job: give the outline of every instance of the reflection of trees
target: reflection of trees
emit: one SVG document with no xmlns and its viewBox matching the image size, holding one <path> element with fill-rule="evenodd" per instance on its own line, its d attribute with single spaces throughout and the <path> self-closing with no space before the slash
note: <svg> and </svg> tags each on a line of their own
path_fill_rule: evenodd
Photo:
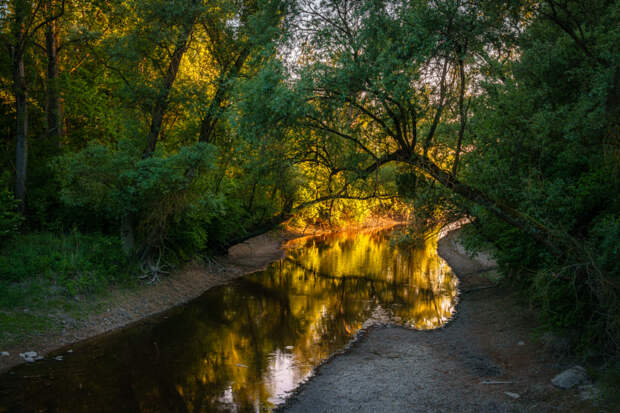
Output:
<svg viewBox="0 0 620 413">
<path fill-rule="evenodd" d="M 148 333 L 115 341 L 118 348 L 107 351 L 119 357 L 104 363 L 94 364 L 82 380 L 100 384 L 102 375 L 116 375 L 114 379 L 89 394 L 88 403 L 100 403 L 97 398 L 118 397 L 118 393 L 112 395 L 109 389 L 118 384 L 118 376 L 124 377 L 126 399 L 144 411 L 153 411 L 164 405 L 170 411 L 205 411 L 230 410 L 232 402 L 239 411 L 256 411 L 257 402 L 264 406 L 279 388 L 272 378 L 277 362 L 294 361 L 295 365 L 286 367 L 293 383 L 299 381 L 320 361 L 345 344 L 378 305 L 419 328 L 431 328 L 450 318 L 455 294 L 455 281 L 435 253 L 435 246 L 432 242 L 422 248 L 403 254 L 392 249 L 382 233 L 327 236 L 322 240 L 306 240 L 289 253 L 289 259 L 277 263 L 264 272 L 246 277 L 233 284 L 212 289 L 197 302 L 153 327 Z M 64 401 L 58 400 L 60 411 Z M 109 373 L 110 367 L 118 371 Z"/>
<path fill-rule="evenodd" d="M 314 240 L 305 240 L 298 249 L 290 253 L 290 260 L 305 270 L 327 278 L 339 278 L 358 281 L 356 290 L 360 288 L 365 291 L 383 307 L 392 309 L 393 314 L 410 321 L 417 328 L 432 328 L 444 322 L 451 316 L 456 280 L 447 273 L 445 266 L 436 254 L 436 245 L 431 238 L 424 247 L 398 254 L 386 241 L 382 232 L 381 233 L 359 234 L 356 238 L 327 236 L 318 242 Z M 351 296 L 354 292 L 347 289 L 347 295 Z"/>
<path fill-rule="evenodd" d="M 204 411 L 217 407 L 213 395 L 222 396 L 230 386 L 233 400 L 240 410 L 254 410 L 255 402 L 268 400 L 274 390 L 268 376 L 273 363 L 270 354 L 294 345 L 293 354 L 298 363 L 293 374 L 302 379 L 313 365 L 343 345 L 370 315 L 377 304 L 418 328 L 434 328 L 450 317 L 455 293 L 455 280 L 448 274 L 436 255 L 434 244 L 402 254 L 395 252 L 380 234 L 362 234 L 354 238 L 345 236 L 317 241 L 312 239 L 289 253 L 290 258 L 273 266 L 263 274 L 253 275 L 226 289 L 225 293 L 203 298 L 212 305 L 201 305 L 192 322 L 198 324 L 184 342 L 201 349 L 202 353 L 192 348 L 185 349 L 190 358 L 183 364 L 186 368 L 176 376 L 190 411 Z M 207 363 L 191 358 L 191 354 L 209 354 Z M 218 313 L 226 313 L 226 322 L 213 316 Z M 201 382 L 193 377 L 208 377 Z"/>
</svg>

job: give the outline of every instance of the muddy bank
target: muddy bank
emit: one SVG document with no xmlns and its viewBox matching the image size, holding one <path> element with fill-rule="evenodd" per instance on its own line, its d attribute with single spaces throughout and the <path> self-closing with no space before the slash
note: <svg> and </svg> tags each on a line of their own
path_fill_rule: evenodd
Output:
<svg viewBox="0 0 620 413">
<path fill-rule="evenodd" d="M 209 267 L 199 264 L 190 264 L 170 276 L 162 277 L 162 281 L 153 285 L 146 285 L 134 290 L 113 290 L 104 298 L 95 298 L 87 317 L 75 320 L 70 314 L 61 314 L 56 316 L 62 319 L 59 324 L 64 325 L 60 331 L 50 331 L 42 335 L 33 336 L 9 348 L 0 348 L 2 352 L 8 352 L 9 356 L 0 356 L 0 373 L 24 361 L 18 354 L 33 350 L 43 356 L 62 347 L 118 329 L 139 321 L 147 317 L 161 313 L 173 307 L 196 298 L 212 287 L 226 283 L 236 278 L 265 268 L 272 262 L 284 257 L 283 243 L 300 235 L 291 232 L 277 231 L 255 237 L 230 248 L 226 257 L 222 257 Z"/>
<path fill-rule="evenodd" d="M 401 412 L 582 412 L 595 411 L 588 403 L 580 400 L 578 390 L 558 390 L 551 385 L 550 379 L 570 363 L 569 359 L 561 358 L 534 338 L 533 331 L 536 325 L 533 314 L 519 303 L 513 292 L 492 282 L 494 262 L 484 255 L 471 260 L 459 244 L 457 233 L 452 232 L 439 242 L 438 252 L 450 265 L 461 280 L 461 299 L 455 319 L 443 329 L 423 332 L 392 326 L 373 328 L 359 340 L 344 354 L 335 357 L 319 369 L 316 375 L 300 388 L 280 410 L 288 412 Z"/>
</svg>

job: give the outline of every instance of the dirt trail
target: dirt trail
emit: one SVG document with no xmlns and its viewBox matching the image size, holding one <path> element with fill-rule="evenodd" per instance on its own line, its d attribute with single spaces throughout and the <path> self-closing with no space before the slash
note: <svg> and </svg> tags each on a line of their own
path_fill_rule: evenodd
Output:
<svg viewBox="0 0 620 413">
<path fill-rule="evenodd" d="M 559 360 L 550 350 L 531 337 L 535 321 L 532 314 L 519 303 L 513 293 L 505 288 L 496 286 L 483 275 L 494 265 L 487 257 L 469 258 L 457 242 L 457 234 L 453 232 L 439 242 L 438 252 L 450 265 L 461 280 L 461 299 L 455 319 L 442 329 L 423 332 L 392 326 L 372 328 L 344 354 L 335 357 L 319 369 L 316 375 L 300 388 L 280 410 L 287 412 L 558 412 L 586 412 L 595 411 L 588 403 L 580 401 L 579 390 L 558 390 L 551 385 L 550 379 L 568 364 L 569 360 Z"/>
<path fill-rule="evenodd" d="M 230 248 L 227 256 L 219 259 L 216 265 L 209 269 L 200 264 L 190 264 L 168 277 L 162 277 L 161 282 L 134 290 L 118 289 L 111 291 L 107 297 L 98 298 L 90 306 L 89 314 L 85 319 L 75 320 L 68 314 L 57 314 L 56 318 L 61 318 L 64 326 L 61 331 L 47 332 L 43 335 L 36 335 L 14 346 L 0 349 L 8 352 L 10 356 L 0 356 L 0 373 L 24 362 L 18 354 L 28 351 L 34 351 L 43 356 L 62 347 L 124 327 L 148 317 L 165 311 L 177 305 L 190 301 L 214 286 L 223 284 L 246 274 L 266 268 L 272 262 L 282 258 L 285 253 L 282 247 L 284 241 L 298 236 L 298 234 L 277 231 L 257 236 Z"/>
</svg>

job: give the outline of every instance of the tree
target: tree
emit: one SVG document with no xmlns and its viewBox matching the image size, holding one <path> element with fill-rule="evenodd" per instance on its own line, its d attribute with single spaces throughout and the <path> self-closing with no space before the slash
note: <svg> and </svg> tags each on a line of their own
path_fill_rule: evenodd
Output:
<svg viewBox="0 0 620 413">
<path fill-rule="evenodd" d="M 285 18 L 290 13 L 291 2 L 287 0 L 271 0 L 267 1 L 249 0 L 232 3 L 235 24 L 230 24 L 230 20 L 220 15 L 209 15 L 204 24 L 204 28 L 209 40 L 209 50 L 217 65 L 218 74 L 214 86 L 214 92 L 211 100 L 208 104 L 200 123 L 199 141 L 204 142 L 212 142 L 217 124 L 228 105 L 227 100 L 231 95 L 233 83 L 239 77 L 251 56 L 253 56 L 252 67 L 259 67 L 264 61 L 270 57 L 270 44 L 278 39 L 284 33 L 281 27 L 285 22 Z"/>
<path fill-rule="evenodd" d="M 183 5 L 182 10 L 175 10 L 181 20 L 177 29 L 176 38 L 168 51 L 170 57 L 168 63 L 160 81 L 151 113 L 151 121 L 147 144 L 143 157 L 150 157 L 154 152 L 161 130 L 163 120 L 168 104 L 168 99 L 184 55 L 188 48 L 196 22 L 203 11 L 203 7 L 200 1 L 196 0 L 188 0 Z M 179 8 L 178 3 L 172 7 Z M 167 16 L 163 16 L 164 22 Z M 161 63 L 156 66 L 162 67 Z"/>
<path fill-rule="evenodd" d="M 48 0 L 45 4 L 45 14 L 47 22 L 45 29 L 45 46 L 47 57 L 46 88 L 46 102 L 47 126 L 46 137 L 55 145 L 59 145 L 63 135 L 63 121 L 59 82 L 58 45 L 58 36 L 57 19 L 52 18 L 57 11 L 57 0 Z"/>
<path fill-rule="evenodd" d="M 5 38 L 5 45 L 8 49 L 11 62 L 13 81 L 13 92 L 15 100 L 16 118 L 15 138 L 16 144 L 16 173 L 15 196 L 19 200 L 22 211 L 25 207 L 26 195 L 26 185 L 28 154 L 28 85 L 26 76 L 24 59 L 28 49 L 31 45 L 34 36 L 41 28 L 61 17 L 64 13 L 65 1 L 63 0 L 57 10 L 46 15 L 43 13 L 49 3 L 45 1 L 15 0 L 7 5 L 7 12 L 4 19 L 8 20 L 8 32 Z"/>
<path fill-rule="evenodd" d="M 499 221 L 482 209 L 473 210 L 476 221 L 476 237 L 497 246 L 497 255 L 504 268 L 527 269 L 519 280 L 542 310 L 543 318 L 549 325 L 580 332 L 574 341 L 586 347 L 595 343 L 612 352 L 617 352 L 620 335 L 618 296 L 620 292 L 620 270 L 616 259 L 620 210 L 617 194 L 620 189 L 620 167 L 618 131 L 618 88 L 617 81 L 620 31 L 607 29 L 617 26 L 620 10 L 617 2 L 609 1 L 580 2 L 551 0 L 535 4 L 534 16 L 518 39 L 520 56 L 502 82 L 488 82 L 474 108 L 471 126 L 476 134 L 471 141 L 475 150 L 468 154 L 461 177 L 473 186 L 487 190 L 542 223 L 565 240 L 566 246 L 558 257 L 551 257 L 528 237 Z"/>
<path fill-rule="evenodd" d="M 561 240 L 538 221 L 486 193 L 463 182 L 456 175 L 466 127 L 466 93 L 473 94 L 477 87 L 475 73 L 483 67 L 493 54 L 505 55 L 510 52 L 510 40 L 517 24 L 508 11 L 496 8 L 491 4 L 462 1 L 420 2 L 365 2 L 327 1 L 321 10 L 314 2 L 307 2 L 301 31 L 311 36 L 314 54 L 308 58 L 312 62 L 299 70 L 298 92 L 308 104 L 306 113 L 300 118 L 300 126 L 311 129 L 324 139 L 342 139 L 348 158 L 329 165 L 317 157 L 316 162 L 330 167 L 334 175 L 346 176 L 346 186 L 365 178 L 384 165 L 395 162 L 406 164 L 469 201 L 483 206 L 546 245 L 553 251 L 558 251 Z M 347 188 L 343 187 L 337 192 L 346 196 Z M 466 71 L 470 73 L 467 85 Z"/>
</svg>

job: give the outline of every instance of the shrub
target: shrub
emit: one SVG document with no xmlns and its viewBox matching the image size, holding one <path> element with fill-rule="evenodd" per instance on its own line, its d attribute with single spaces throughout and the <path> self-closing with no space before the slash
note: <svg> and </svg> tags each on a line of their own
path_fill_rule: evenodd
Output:
<svg viewBox="0 0 620 413">
<path fill-rule="evenodd" d="M 214 147 L 206 144 L 197 144 L 191 147 L 185 147 L 176 153 L 165 157 L 158 154 L 146 159 L 141 159 L 141 153 L 124 142 L 122 150 L 114 150 L 101 145 L 91 145 L 81 152 L 64 156 L 55 161 L 54 168 L 61 185 L 61 199 L 67 206 L 83 208 L 91 212 L 92 216 L 101 216 L 119 223 L 124 220 L 130 221 L 129 228 L 137 244 L 131 248 L 140 255 L 146 254 L 154 248 L 162 248 L 167 241 L 170 228 L 181 221 L 183 217 L 202 196 L 206 186 L 204 182 L 206 174 L 212 167 L 214 156 Z"/>
</svg>

